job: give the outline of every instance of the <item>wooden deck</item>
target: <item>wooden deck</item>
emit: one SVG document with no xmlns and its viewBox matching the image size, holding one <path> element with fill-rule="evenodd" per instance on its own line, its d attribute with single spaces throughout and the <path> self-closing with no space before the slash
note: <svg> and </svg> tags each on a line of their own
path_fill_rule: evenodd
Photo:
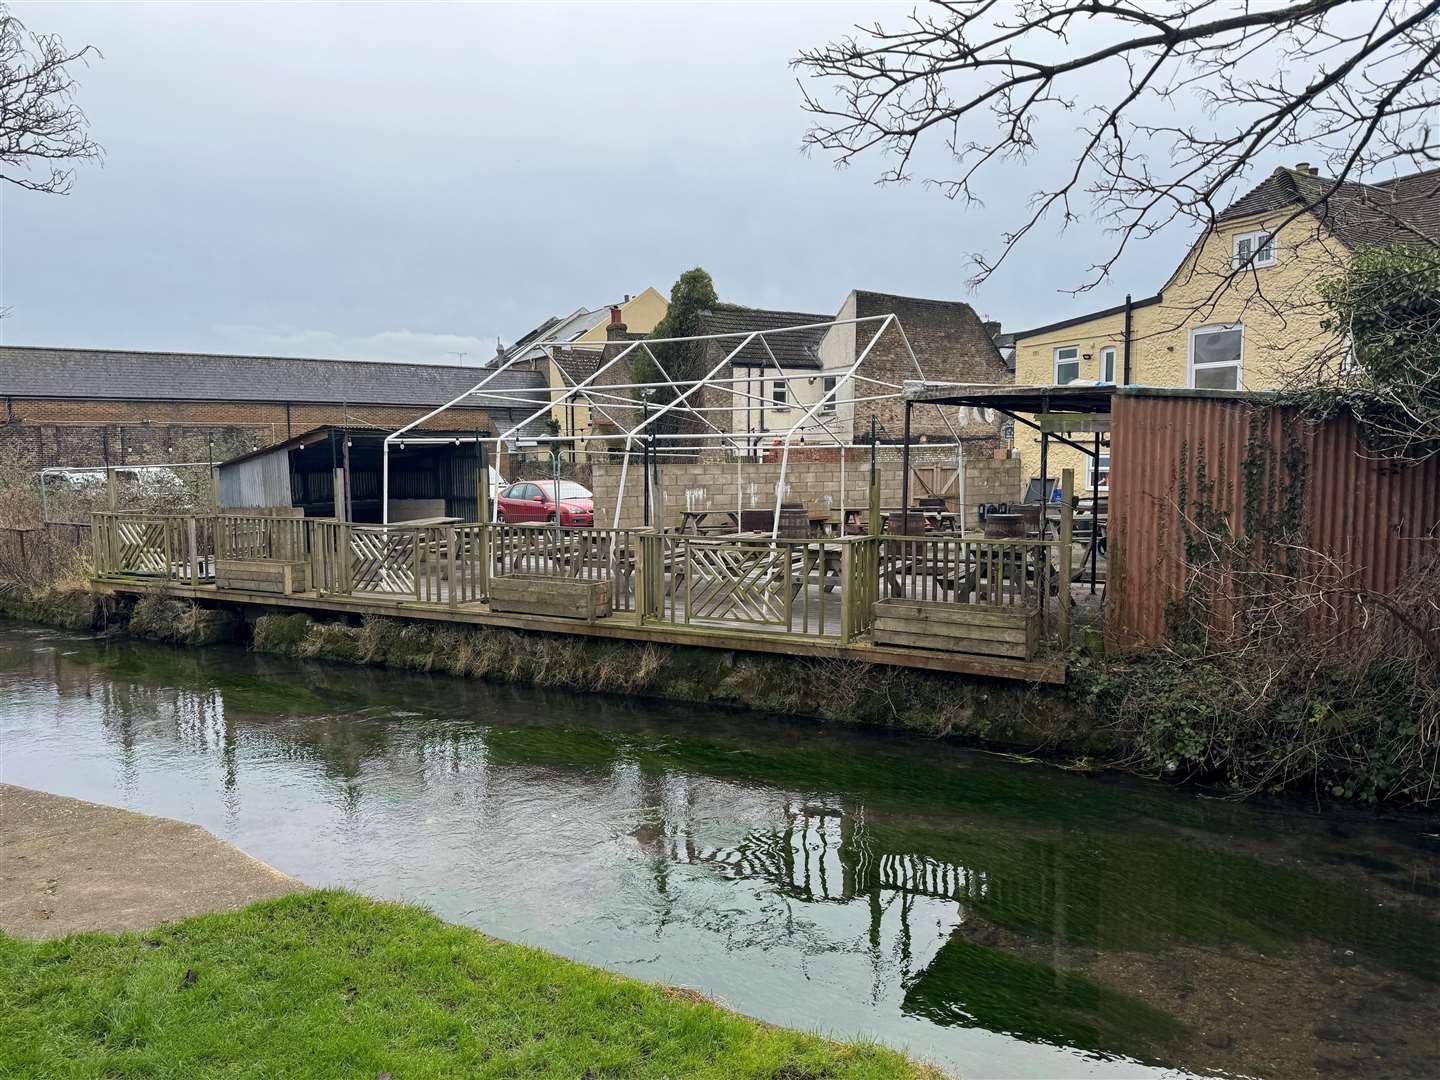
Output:
<svg viewBox="0 0 1440 1080">
<path fill-rule="evenodd" d="M 383 615 L 429 621 L 784 655 L 837 658 L 959 674 L 1048 683 L 1064 682 L 1063 636 L 1052 634 L 1032 659 L 924 646 L 928 643 L 880 644 L 871 639 L 877 603 L 883 599 L 908 599 L 942 606 L 955 614 L 1034 610 L 1047 623 L 1068 628 L 1069 592 L 1058 590 L 1062 549 L 1052 542 L 950 537 L 859 537 L 825 540 L 685 536 L 651 531 L 481 525 L 363 527 L 322 519 L 279 519 L 238 515 L 161 519 L 118 514 L 96 516 L 96 589 L 105 592 L 137 594 L 153 592 L 211 602 L 351 615 Z M 605 589 L 614 611 L 591 619 L 492 609 L 490 581 L 539 579 L 546 593 Z M 270 576 L 252 569 L 256 566 L 287 566 L 296 572 Z M 247 572 L 225 574 L 236 563 Z"/>
</svg>

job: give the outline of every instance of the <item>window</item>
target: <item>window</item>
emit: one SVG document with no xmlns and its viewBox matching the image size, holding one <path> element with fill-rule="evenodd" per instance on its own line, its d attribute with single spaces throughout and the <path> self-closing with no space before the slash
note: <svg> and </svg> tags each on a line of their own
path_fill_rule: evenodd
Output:
<svg viewBox="0 0 1440 1080">
<path fill-rule="evenodd" d="M 1276 261 L 1272 234 L 1262 232 L 1253 232 L 1235 235 L 1233 242 L 1233 265 L 1237 268 L 1264 267 L 1273 266 Z"/>
<path fill-rule="evenodd" d="M 1087 457 L 1087 488 L 1092 491 L 1096 490 L 1096 480 L 1098 471 L 1099 486 L 1098 491 L 1108 491 L 1108 477 L 1110 469 L 1110 450 L 1102 450 L 1097 457 Z"/>
<path fill-rule="evenodd" d="M 1054 352 L 1055 385 L 1065 385 L 1079 378 L 1080 372 L 1079 350 L 1077 346 L 1057 347 Z"/>
<path fill-rule="evenodd" d="M 1243 324 L 1199 328 L 1193 331 L 1190 338 L 1190 375 L 1189 384 L 1191 388 L 1237 390 L 1242 387 Z"/>
<path fill-rule="evenodd" d="M 778 409 L 783 409 L 788 408 L 788 392 L 787 383 L 780 380 L 776 380 L 772 387 L 771 397 L 773 405 Z"/>
<path fill-rule="evenodd" d="M 824 376 L 822 379 L 822 395 L 828 395 L 835 390 L 837 383 L 837 377 L 831 376 Z M 836 410 L 835 398 L 831 397 L 823 403 L 821 411 L 825 413 L 834 413 Z"/>
<path fill-rule="evenodd" d="M 1113 347 L 1108 347 L 1101 350 L 1100 359 L 1100 379 L 1101 383 L 1113 384 L 1115 380 L 1117 350 Z"/>
</svg>

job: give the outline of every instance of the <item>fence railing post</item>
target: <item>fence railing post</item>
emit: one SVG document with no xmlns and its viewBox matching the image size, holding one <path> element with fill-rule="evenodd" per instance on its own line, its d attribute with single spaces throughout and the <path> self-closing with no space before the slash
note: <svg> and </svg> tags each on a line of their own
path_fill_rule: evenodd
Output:
<svg viewBox="0 0 1440 1080">
<path fill-rule="evenodd" d="M 446 581 L 445 585 L 449 607 L 455 608 L 458 602 L 457 557 L 456 549 L 457 531 L 453 526 L 448 526 L 444 529 L 446 549 Z"/>
<path fill-rule="evenodd" d="M 1074 469 L 1063 469 L 1061 487 L 1062 504 L 1060 525 L 1058 630 L 1061 647 L 1068 650 L 1071 642 L 1071 629 L 1073 598 L 1071 589 L 1073 510 Z"/>
<path fill-rule="evenodd" d="M 186 518 L 187 544 L 187 562 L 189 569 L 190 585 L 193 587 L 198 585 L 201 576 L 197 543 L 197 520 L 192 514 Z"/>
</svg>

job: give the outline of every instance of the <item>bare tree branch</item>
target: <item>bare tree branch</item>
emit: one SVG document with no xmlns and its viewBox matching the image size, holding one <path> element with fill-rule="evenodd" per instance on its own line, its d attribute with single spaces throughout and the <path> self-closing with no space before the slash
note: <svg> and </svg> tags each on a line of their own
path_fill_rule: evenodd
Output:
<svg viewBox="0 0 1440 1080">
<path fill-rule="evenodd" d="M 67 163 L 97 159 L 103 151 L 88 137 L 88 120 L 73 98 L 77 84 L 68 67 L 100 54 L 92 45 L 70 51 L 58 36 L 31 33 L 4 5 L 0 5 L 0 180 L 27 190 L 58 194 L 69 193 L 75 170 Z"/>
<path fill-rule="evenodd" d="M 986 280 L 1043 220 L 1069 223 L 1088 211 L 1115 239 L 1075 292 L 1104 282 L 1132 239 L 1144 239 L 1179 221 L 1210 227 L 1261 158 L 1280 148 L 1298 147 L 1327 167 L 1333 181 L 1293 214 L 1322 211 L 1337 190 L 1379 175 L 1380 169 L 1440 163 L 1440 0 L 1301 0 L 1291 3 L 1244 0 L 941 0 L 890 31 L 875 23 L 829 45 L 800 53 L 792 65 L 818 88 L 801 85 L 805 108 L 814 118 L 804 142 L 844 165 L 873 152 L 886 160 L 879 183 L 909 181 L 923 143 L 942 141 L 954 168 L 922 179 L 950 198 L 978 204 L 981 180 L 997 162 L 1030 159 L 1046 138 L 1081 138 L 1073 163 L 1054 184 L 1035 189 L 1026 216 L 1003 235 L 999 254 L 975 256 L 974 286 Z M 1199 108 L 1205 120 L 1176 124 L 1167 115 Z"/>
</svg>

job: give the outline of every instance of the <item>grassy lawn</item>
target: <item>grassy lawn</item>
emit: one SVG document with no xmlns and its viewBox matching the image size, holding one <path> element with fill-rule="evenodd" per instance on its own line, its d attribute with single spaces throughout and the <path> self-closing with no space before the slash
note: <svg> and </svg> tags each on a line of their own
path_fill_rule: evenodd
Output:
<svg viewBox="0 0 1440 1080">
<path fill-rule="evenodd" d="M 885 1048 L 831 1042 L 808 1034 L 770 1027 L 679 994 L 447 924 L 420 909 L 379 903 L 340 892 L 312 892 L 174 924 L 146 934 L 85 934 L 43 944 L 0 937 L 0 1077 L 249 1077 L 322 1078 L 533 1077 L 709 1078 L 936 1078 L 939 1074 Z"/>
</svg>

